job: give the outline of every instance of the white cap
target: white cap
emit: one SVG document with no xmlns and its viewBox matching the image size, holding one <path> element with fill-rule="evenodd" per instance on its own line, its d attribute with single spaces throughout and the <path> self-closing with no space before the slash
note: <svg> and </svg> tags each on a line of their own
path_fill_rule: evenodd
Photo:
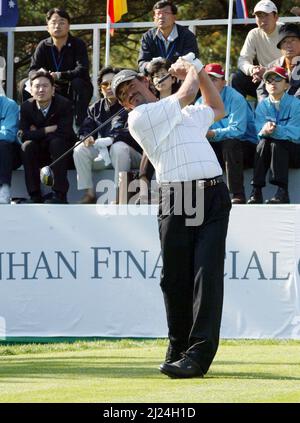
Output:
<svg viewBox="0 0 300 423">
<path fill-rule="evenodd" d="M 258 2 L 255 7 L 254 10 L 253 14 L 255 15 L 257 12 L 261 12 L 268 13 L 268 14 L 273 12 L 278 13 L 277 7 L 276 6 L 272 1 L 268 0 L 262 0 Z"/>
</svg>

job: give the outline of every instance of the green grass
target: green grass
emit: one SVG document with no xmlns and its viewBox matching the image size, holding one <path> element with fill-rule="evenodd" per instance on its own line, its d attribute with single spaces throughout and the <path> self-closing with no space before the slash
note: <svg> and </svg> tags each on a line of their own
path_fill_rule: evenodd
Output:
<svg viewBox="0 0 300 423">
<path fill-rule="evenodd" d="M 232 403 L 247 402 L 300 402 L 300 341 L 222 341 L 218 353 L 210 370 L 204 379 L 177 380 L 169 379 L 157 370 L 165 354 L 166 340 L 127 340 L 111 341 L 101 340 L 92 342 L 82 341 L 71 343 L 9 345 L 0 345 L 0 402 L 154 402 L 228 402 Z"/>
</svg>

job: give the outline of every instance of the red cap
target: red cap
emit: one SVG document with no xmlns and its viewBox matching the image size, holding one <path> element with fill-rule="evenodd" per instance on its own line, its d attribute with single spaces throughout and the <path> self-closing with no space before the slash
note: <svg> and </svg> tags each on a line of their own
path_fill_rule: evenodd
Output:
<svg viewBox="0 0 300 423">
<path fill-rule="evenodd" d="M 225 73 L 221 65 L 217 63 L 209 63 L 211 64 L 207 64 L 204 69 L 208 74 L 213 76 L 217 78 L 223 78 L 225 75 Z"/>
<path fill-rule="evenodd" d="M 266 71 L 263 75 L 263 80 L 265 81 L 268 76 L 272 74 L 276 74 L 280 76 L 284 79 L 288 80 L 288 74 L 286 70 L 282 67 L 278 66 L 274 66 L 266 70 Z"/>
</svg>

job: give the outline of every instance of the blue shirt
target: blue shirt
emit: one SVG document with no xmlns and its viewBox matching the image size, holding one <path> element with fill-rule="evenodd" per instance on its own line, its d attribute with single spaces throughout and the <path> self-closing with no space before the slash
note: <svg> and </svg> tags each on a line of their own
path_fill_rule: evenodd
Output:
<svg viewBox="0 0 300 423">
<path fill-rule="evenodd" d="M 0 142 L 3 141 L 14 142 L 18 139 L 16 138 L 19 125 L 19 108 L 15 101 L 4 96 L 0 96 Z"/>
</svg>

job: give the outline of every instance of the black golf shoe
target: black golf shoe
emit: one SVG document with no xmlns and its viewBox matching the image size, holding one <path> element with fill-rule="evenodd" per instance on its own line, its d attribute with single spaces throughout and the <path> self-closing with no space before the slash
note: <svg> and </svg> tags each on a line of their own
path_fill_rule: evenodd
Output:
<svg viewBox="0 0 300 423">
<path fill-rule="evenodd" d="M 67 201 L 66 194 L 56 191 L 54 191 L 51 196 L 44 201 L 45 204 L 65 204 L 69 203 Z"/>
<path fill-rule="evenodd" d="M 247 202 L 247 204 L 261 204 L 263 203 L 263 199 L 262 192 L 260 187 L 254 187 L 252 191 L 249 199 Z"/>
<path fill-rule="evenodd" d="M 198 377 L 201 378 L 204 376 L 201 368 L 198 363 L 197 363 L 187 355 L 184 355 L 184 357 L 176 362 L 170 363 L 165 362 L 158 368 L 161 372 L 171 378 L 194 378 Z"/>
</svg>

